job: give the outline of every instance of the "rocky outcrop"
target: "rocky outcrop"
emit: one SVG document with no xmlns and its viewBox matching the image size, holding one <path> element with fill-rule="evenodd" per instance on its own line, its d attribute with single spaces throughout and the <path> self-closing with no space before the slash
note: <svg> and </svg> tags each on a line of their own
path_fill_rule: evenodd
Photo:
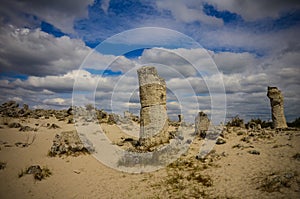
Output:
<svg viewBox="0 0 300 199">
<path fill-rule="evenodd" d="M 140 113 L 140 144 L 147 147 L 154 146 L 160 143 L 165 143 L 168 139 L 168 132 L 167 134 L 168 126 L 168 120 L 166 108 L 166 84 L 164 79 L 159 76 L 155 67 L 146 66 L 139 69 L 138 70 L 139 87 L 141 108 Z"/>
<path fill-rule="evenodd" d="M 280 90 L 276 87 L 268 87 L 268 91 L 267 95 L 270 100 L 272 114 L 273 126 L 275 128 L 287 128 L 287 125 L 286 120 L 284 114 L 284 99 L 282 95 Z"/>
<path fill-rule="evenodd" d="M 93 149 L 92 144 L 87 142 L 83 143 L 76 131 L 65 131 L 55 135 L 55 137 L 53 141 L 53 145 L 52 145 L 48 155 L 50 156 L 63 155 L 63 154 L 70 155 L 75 155 L 75 156 L 83 153 L 84 154 L 93 151 Z"/>
<path fill-rule="evenodd" d="M 210 121 L 207 115 L 203 112 L 199 112 L 195 119 L 195 132 L 197 136 L 198 134 L 201 138 L 205 138 L 206 134 L 206 132 L 208 129 L 210 125 Z"/>
</svg>

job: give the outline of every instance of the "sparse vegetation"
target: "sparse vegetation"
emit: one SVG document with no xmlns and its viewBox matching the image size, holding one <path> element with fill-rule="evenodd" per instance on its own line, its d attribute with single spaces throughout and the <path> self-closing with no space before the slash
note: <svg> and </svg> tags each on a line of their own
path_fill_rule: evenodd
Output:
<svg viewBox="0 0 300 199">
<path fill-rule="evenodd" d="M 234 117 L 229 121 L 227 122 L 226 126 L 229 127 L 244 127 L 244 120 L 240 118 L 239 117 L 238 115 Z"/>
<path fill-rule="evenodd" d="M 258 183 L 258 185 L 257 189 L 261 189 L 262 191 L 271 192 L 279 192 L 284 188 L 288 188 L 292 187 L 293 184 L 296 185 L 299 183 L 299 177 L 297 173 L 292 171 L 290 172 L 272 172 L 269 174 L 260 174 L 260 176 L 256 178 L 255 179 L 256 183 Z"/>
<path fill-rule="evenodd" d="M 300 128 L 300 117 L 296 118 L 293 122 L 287 122 L 288 127 L 295 127 Z"/>
<path fill-rule="evenodd" d="M 26 170 L 22 170 L 18 173 L 18 177 L 20 178 L 27 174 L 31 174 L 33 175 L 35 180 L 39 180 L 40 181 L 46 178 L 51 176 L 52 174 L 52 173 L 48 167 L 46 166 L 42 168 L 38 165 L 33 165 L 35 166 L 30 166 L 25 169 Z"/>
<path fill-rule="evenodd" d="M 200 196 L 205 198 L 209 198 L 209 194 L 210 188 L 213 184 L 211 177 L 202 172 L 210 166 L 206 163 L 196 160 L 193 158 L 189 158 L 187 159 L 179 159 L 172 163 L 167 167 L 167 175 L 165 179 L 161 182 L 153 185 L 154 188 L 158 188 L 162 191 L 165 191 L 167 193 L 166 198 L 199 198 Z"/>
<path fill-rule="evenodd" d="M 247 128 L 252 128 L 254 124 L 255 125 L 257 126 L 258 125 L 262 126 L 260 127 L 262 128 L 268 128 L 270 127 L 271 129 L 272 125 L 272 122 L 270 122 L 264 121 L 259 118 L 254 118 L 250 120 L 246 125 Z"/>
</svg>

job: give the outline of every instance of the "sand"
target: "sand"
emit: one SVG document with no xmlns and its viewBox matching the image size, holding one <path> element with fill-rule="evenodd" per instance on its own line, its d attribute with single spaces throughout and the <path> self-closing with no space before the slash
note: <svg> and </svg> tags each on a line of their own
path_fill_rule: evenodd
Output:
<svg viewBox="0 0 300 199">
<path fill-rule="evenodd" d="M 292 157 L 300 151 L 300 131 L 288 131 L 276 132 L 272 130 L 265 130 L 270 137 L 264 138 L 250 135 L 250 144 L 241 140 L 246 135 L 238 132 L 247 131 L 239 128 L 230 129 L 223 134 L 227 143 L 220 145 L 215 145 L 214 150 L 205 160 L 197 160 L 195 157 L 203 141 L 197 137 L 193 142 L 188 153 L 178 161 L 185 161 L 186 166 L 170 166 L 151 173 L 133 174 L 123 172 L 107 167 L 90 155 L 51 157 L 47 155 L 52 143 L 54 136 L 58 133 L 75 129 L 74 124 L 69 124 L 65 121 L 58 121 L 54 118 L 44 119 L 18 119 L 0 118 L 0 148 L 0 162 L 6 163 L 6 167 L 0 171 L 0 198 L 300 198 L 300 171 L 300 161 Z M 19 179 L 18 174 L 31 165 L 39 165 L 47 168 L 52 172 L 51 176 L 39 181 L 34 179 L 32 175 L 25 175 Z M 288 174 L 295 175 L 286 179 L 292 179 L 284 184 L 279 182 L 278 190 L 266 190 L 262 188 L 267 177 Z M 112 142 L 120 141 L 120 135 L 125 136 L 116 125 L 102 124 Z M 20 132 L 18 128 L 10 128 L 2 123 L 13 121 L 36 128 L 38 131 Z M 15 142 L 29 143 L 35 138 L 32 144 L 27 147 L 16 147 Z M 212 184 L 203 183 L 200 179 L 201 175 L 208 176 Z M 56 124 L 62 128 L 48 129 L 46 124 Z M 259 155 L 248 153 L 249 149 L 259 151 Z"/>
</svg>

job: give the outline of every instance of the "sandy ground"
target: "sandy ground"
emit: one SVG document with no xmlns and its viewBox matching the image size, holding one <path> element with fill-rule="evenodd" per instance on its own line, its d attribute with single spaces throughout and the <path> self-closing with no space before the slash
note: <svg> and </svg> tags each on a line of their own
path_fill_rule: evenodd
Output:
<svg viewBox="0 0 300 199">
<path fill-rule="evenodd" d="M 292 157 L 300 151 L 300 131 L 271 132 L 272 136 L 265 138 L 250 137 L 249 143 L 240 140 L 250 134 L 241 134 L 246 130 L 236 129 L 231 129 L 224 134 L 226 143 L 221 145 L 216 145 L 210 156 L 204 160 L 197 160 L 195 157 L 203 140 L 198 139 L 194 140 L 188 153 L 179 160 L 185 162 L 177 167 L 175 163 L 168 167 L 151 173 L 137 174 L 124 173 L 105 166 L 91 155 L 52 157 L 47 156 L 55 134 L 60 132 L 74 129 L 74 125 L 53 118 L 47 119 L 14 119 L 0 118 L 0 148 L 0 162 L 6 163 L 6 167 L 0 171 L 0 198 L 300 198 L 300 161 Z M 51 176 L 41 181 L 34 180 L 33 175 L 26 175 L 19 178 L 18 173 L 32 165 L 46 166 L 52 172 Z M 261 188 L 267 178 L 279 174 L 285 175 L 292 173 L 291 181 L 281 184 L 277 180 L 278 190 L 265 191 Z M 35 132 L 21 132 L 16 128 L 10 128 L 2 123 L 15 121 L 39 129 Z M 115 126 L 103 125 L 104 130 L 108 131 L 110 139 L 120 139 L 120 135 L 114 135 L 119 129 Z M 22 148 L 15 146 L 15 142 L 29 142 L 35 137 L 34 141 L 30 146 Z M 45 126 L 54 123 L 62 127 L 57 129 L 49 129 Z M 201 175 L 205 176 L 210 179 L 212 183 L 204 183 Z M 249 149 L 259 151 L 259 155 L 248 153 Z"/>
</svg>

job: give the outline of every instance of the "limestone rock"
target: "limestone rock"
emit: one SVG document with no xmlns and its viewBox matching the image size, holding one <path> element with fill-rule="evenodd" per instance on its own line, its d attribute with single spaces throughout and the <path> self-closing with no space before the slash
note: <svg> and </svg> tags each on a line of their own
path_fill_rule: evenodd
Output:
<svg viewBox="0 0 300 199">
<path fill-rule="evenodd" d="M 52 145 L 50 150 L 49 153 L 50 156 L 63 155 L 61 154 L 72 155 L 77 155 L 81 153 L 89 153 L 89 151 L 93 150 L 91 146 L 93 146 L 88 143 L 85 143 L 89 146 L 87 148 L 82 142 L 76 131 L 67 131 L 63 132 L 59 133 L 61 134 L 56 134 L 54 139 L 53 141 L 53 145 Z"/>
<path fill-rule="evenodd" d="M 282 95 L 280 90 L 276 87 L 268 87 L 268 91 L 267 95 L 270 100 L 272 113 L 273 127 L 276 128 L 287 128 L 286 120 L 284 114 L 284 99 Z"/>
<path fill-rule="evenodd" d="M 14 123 L 9 123 L 8 126 L 10 128 L 20 128 L 21 126 L 21 124 L 16 122 L 12 122 Z"/>
<path fill-rule="evenodd" d="M 17 117 L 18 115 L 18 113 L 20 109 L 19 108 L 18 109 L 19 105 L 17 102 L 13 101 L 9 101 L 4 103 L 0 106 L 0 113 L 5 116 L 12 117 Z"/>
<path fill-rule="evenodd" d="M 168 118 L 166 108 L 166 84 L 164 79 L 159 76 L 155 67 L 146 66 L 137 70 L 139 82 L 140 101 L 141 105 L 140 116 L 140 143 L 145 146 L 154 146 L 162 142 L 166 142 L 168 139 L 168 131 L 167 133 L 168 125 Z"/>
<path fill-rule="evenodd" d="M 20 131 L 26 132 L 29 131 L 35 131 L 35 129 L 29 126 L 21 126 L 19 130 Z"/>
<path fill-rule="evenodd" d="M 210 121 L 207 115 L 203 112 L 199 112 L 195 119 L 195 133 L 201 137 L 201 138 L 205 138 L 206 134 L 206 130 L 207 131 L 210 125 Z"/>
</svg>

